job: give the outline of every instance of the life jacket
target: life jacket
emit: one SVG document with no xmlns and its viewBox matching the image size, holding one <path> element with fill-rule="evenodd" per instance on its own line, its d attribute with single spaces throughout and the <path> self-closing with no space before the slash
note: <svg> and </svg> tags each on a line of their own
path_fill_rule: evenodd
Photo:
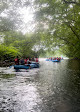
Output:
<svg viewBox="0 0 80 112">
<path fill-rule="evenodd" d="M 27 59 L 24 59 L 24 63 L 27 64 Z"/>
<path fill-rule="evenodd" d="M 15 64 L 19 64 L 19 59 L 17 58 L 14 59 L 15 63 Z"/>
<path fill-rule="evenodd" d="M 16 63 L 18 60 L 18 58 L 16 58 L 15 61 Z"/>
<path fill-rule="evenodd" d="M 36 62 L 38 62 L 38 58 L 36 58 Z"/>
<path fill-rule="evenodd" d="M 59 59 L 57 56 L 57 61 Z"/>
</svg>

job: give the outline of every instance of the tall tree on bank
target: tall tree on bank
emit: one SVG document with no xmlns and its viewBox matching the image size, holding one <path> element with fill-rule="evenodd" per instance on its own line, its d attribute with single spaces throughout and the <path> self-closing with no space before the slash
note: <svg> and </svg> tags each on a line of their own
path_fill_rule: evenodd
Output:
<svg viewBox="0 0 80 112">
<path fill-rule="evenodd" d="M 80 49 L 79 51 L 80 47 L 80 0 L 50 0 L 51 1 L 47 0 L 35 0 L 34 5 L 35 3 L 36 11 L 35 16 L 36 16 L 35 20 L 37 21 L 37 32 L 42 32 L 43 35 L 47 34 L 45 35 L 47 36 L 42 36 L 42 38 L 45 42 L 47 46 L 52 48 L 56 46 L 58 46 L 62 52 L 66 54 L 69 57 L 75 57 L 79 58 L 80 56 Z"/>
</svg>

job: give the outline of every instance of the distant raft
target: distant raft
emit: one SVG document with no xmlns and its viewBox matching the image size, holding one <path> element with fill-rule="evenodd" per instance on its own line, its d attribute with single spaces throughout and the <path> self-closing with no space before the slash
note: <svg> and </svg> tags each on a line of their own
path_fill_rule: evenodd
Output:
<svg viewBox="0 0 80 112">
<path fill-rule="evenodd" d="M 52 60 L 52 62 L 60 62 L 60 60 L 59 60 L 55 59 L 57 60 Z"/>
<path fill-rule="evenodd" d="M 58 62 L 62 61 L 59 59 L 53 59 L 55 60 L 51 59 L 53 60 L 49 59 L 46 59 L 46 61 Z"/>
</svg>

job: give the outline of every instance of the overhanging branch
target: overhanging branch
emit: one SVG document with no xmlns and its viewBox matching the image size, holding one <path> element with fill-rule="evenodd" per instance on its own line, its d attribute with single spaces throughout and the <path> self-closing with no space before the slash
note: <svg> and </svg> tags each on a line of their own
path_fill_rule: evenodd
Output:
<svg viewBox="0 0 80 112">
<path fill-rule="evenodd" d="M 76 0 L 75 1 L 71 1 L 63 0 L 64 3 L 69 4 L 75 4 L 80 6 L 80 3 L 76 2 Z"/>
<path fill-rule="evenodd" d="M 80 41 L 80 39 L 78 35 L 73 29 L 70 24 L 69 26 L 72 31 L 76 36 Z"/>
<path fill-rule="evenodd" d="M 76 32 L 71 25 L 71 23 L 69 22 L 64 22 L 71 30 L 75 36 L 76 36 L 79 41 L 80 39 L 79 37 L 80 37 Z"/>
</svg>

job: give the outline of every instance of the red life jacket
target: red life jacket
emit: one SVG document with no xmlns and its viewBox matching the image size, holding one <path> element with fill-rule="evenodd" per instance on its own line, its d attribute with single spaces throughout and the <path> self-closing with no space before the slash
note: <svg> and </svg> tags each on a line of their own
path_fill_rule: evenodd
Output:
<svg viewBox="0 0 80 112">
<path fill-rule="evenodd" d="M 19 64 L 19 59 L 17 58 L 14 59 L 15 63 L 15 64 Z"/>
<path fill-rule="evenodd" d="M 16 63 L 18 60 L 18 58 L 16 58 L 15 61 Z"/>
<path fill-rule="evenodd" d="M 25 64 L 27 64 L 27 59 L 24 59 Z"/>
<path fill-rule="evenodd" d="M 36 62 L 38 62 L 38 58 L 36 58 Z"/>
</svg>

